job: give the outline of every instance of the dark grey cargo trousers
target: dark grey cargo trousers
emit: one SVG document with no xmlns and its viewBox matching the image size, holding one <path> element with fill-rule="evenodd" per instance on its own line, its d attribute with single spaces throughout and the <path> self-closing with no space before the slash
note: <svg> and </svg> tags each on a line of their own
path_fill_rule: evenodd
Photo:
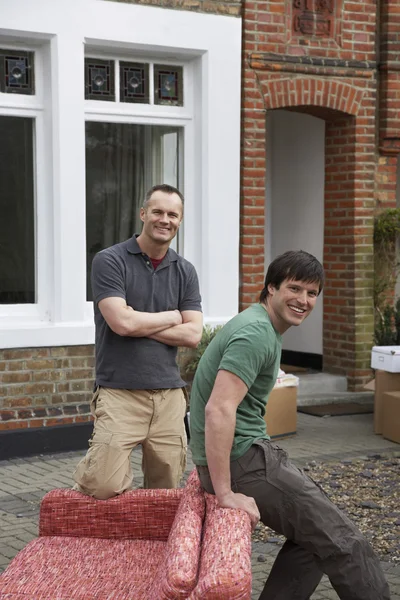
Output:
<svg viewBox="0 0 400 600">
<path fill-rule="evenodd" d="M 323 573 L 327 574 L 336 592 L 342 600 L 390 600 L 390 592 L 378 559 L 370 545 L 355 526 L 329 499 L 320 487 L 309 477 L 291 463 L 286 452 L 266 439 L 254 443 L 241 459 L 231 462 L 232 490 L 254 498 L 260 511 L 261 522 L 287 538 L 276 559 L 259 600 L 308 600 L 320 582 Z M 199 477 L 205 490 L 214 494 L 208 468 L 198 466 Z"/>
</svg>

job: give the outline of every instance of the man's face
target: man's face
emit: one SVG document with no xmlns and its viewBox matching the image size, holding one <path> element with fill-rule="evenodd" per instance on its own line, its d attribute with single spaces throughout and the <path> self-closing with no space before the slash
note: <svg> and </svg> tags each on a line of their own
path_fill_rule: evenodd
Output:
<svg viewBox="0 0 400 600">
<path fill-rule="evenodd" d="M 268 287 L 267 309 L 273 324 L 280 333 L 284 333 L 289 327 L 300 325 L 313 309 L 317 299 L 319 291 L 319 283 L 307 283 L 303 281 L 291 280 L 285 279 L 277 290 L 271 283 Z"/>
<path fill-rule="evenodd" d="M 155 243 L 164 244 L 170 242 L 176 235 L 182 220 L 182 201 L 176 193 L 170 194 L 160 191 L 156 191 L 151 196 L 146 208 L 141 208 L 140 217 L 143 223 L 143 234 Z"/>
</svg>

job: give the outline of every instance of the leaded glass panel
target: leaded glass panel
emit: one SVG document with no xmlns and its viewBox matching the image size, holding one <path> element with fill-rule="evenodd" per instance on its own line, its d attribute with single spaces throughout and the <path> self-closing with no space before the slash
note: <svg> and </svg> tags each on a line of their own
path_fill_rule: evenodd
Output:
<svg viewBox="0 0 400 600">
<path fill-rule="evenodd" d="M 154 100 L 155 104 L 171 105 L 178 106 L 183 106 L 183 68 L 178 66 L 154 65 Z"/>
<path fill-rule="evenodd" d="M 108 101 L 115 101 L 115 90 L 114 75 L 115 71 L 114 66 L 114 61 L 110 60 L 105 60 L 94 58 L 85 58 L 85 98 L 90 99 Z"/>
<path fill-rule="evenodd" d="M 120 61 L 120 102 L 145 103 L 149 103 L 149 65 L 144 63 L 134 63 L 124 62 Z"/>
<path fill-rule="evenodd" d="M 0 49 L 0 92 L 7 93 L 13 93 L 31 95 L 35 94 L 34 85 L 34 52 L 9 50 L 5 49 Z"/>
</svg>

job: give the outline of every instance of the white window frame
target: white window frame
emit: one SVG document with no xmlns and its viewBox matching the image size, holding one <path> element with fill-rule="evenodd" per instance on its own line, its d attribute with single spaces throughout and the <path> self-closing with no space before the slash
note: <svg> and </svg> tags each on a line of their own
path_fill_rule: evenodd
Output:
<svg viewBox="0 0 400 600">
<path fill-rule="evenodd" d="M 49 204 L 48 189 L 46 182 L 45 157 L 48 156 L 46 145 L 45 105 L 43 95 L 43 74 L 45 59 L 45 54 L 41 48 L 24 44 L 18 44 L 2 43 L 0 36 L 0 48 L 4 49 L 34 52 L 35 93 L 31 95 L 12 93 L 0 93 L 0 116 L 26 118 L 33 119 L 33 185 L 34 211 L 35 294 L 36 302 L 23 304 L 0 304 L 0 328 L 6 328 L 13 325 L 13 321 L 23 322 L 36 321 L 45 321 L 47 317 L 49 301 L 49 292 L 47 284 L 50 262 L 49 258 L 52 254 L 51 239 L 46 241 L 47 235 L 46 231 L 48 223 L 46 216 Z"/>
<path fill-rule="evenodd" d="M 0 348 L 82 345 L 94 343 L 94 322 L 87 313 L 86 292 L 85 186 L 85 119 L 98 119 L 182 127 L 184 138 L 184 174 L 185 214 L 182 229 L 184 237 L 184 256 L 194 264 L 199 275 L 205 321 L 211 323 L 224 322 L 238 311 L 240 205 L 239 201 L 240 151 L 241 18 L 99 0 L 68 0 L 68 10 L 61 10 L 53 0 L 22 0 L 17 3 L 0 0 L 0 46 L 35 51 L 35 96 L 2 94 L 0 105 L 2 113 L 34 117 L 36 136 L 36 199 L 37 305 L 0 305 Z M 84 57 L 90 55 L 101 58 L 101 53 L 124 60 L 184 65 L 184 106 L 146 105 L 84 100 Z"/>
</svg>

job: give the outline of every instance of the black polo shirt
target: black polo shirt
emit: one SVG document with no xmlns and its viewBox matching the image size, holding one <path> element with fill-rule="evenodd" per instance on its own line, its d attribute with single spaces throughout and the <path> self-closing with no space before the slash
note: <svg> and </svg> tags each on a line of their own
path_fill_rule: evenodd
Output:
<svg viewBox="0 0 400 600">
<path fill-rule="evenodd" d="M 94 258 L 92 265 L 92 286 L 94 303 L 96 338 L 96 384 L 105 387 L 124 389 L 157 389 L 183 387 L 185 383 L 180 376 L 176 360 L 177 348 L 145 337 L 140 338 L 120 336 L 113 332 L 104 319 L 98 307 L 99 300 L 109 297 L 121 297 L 135 310 L 143 312 L 159 312 L 177 309 L 181 311 L 190 310 L 201 311 L 201 299 L 197 275 L 193 265 L 170 249 L 155 271 L 150 259 L 141 250 L 135 237 L 99 252 Z"/>
</svg>

